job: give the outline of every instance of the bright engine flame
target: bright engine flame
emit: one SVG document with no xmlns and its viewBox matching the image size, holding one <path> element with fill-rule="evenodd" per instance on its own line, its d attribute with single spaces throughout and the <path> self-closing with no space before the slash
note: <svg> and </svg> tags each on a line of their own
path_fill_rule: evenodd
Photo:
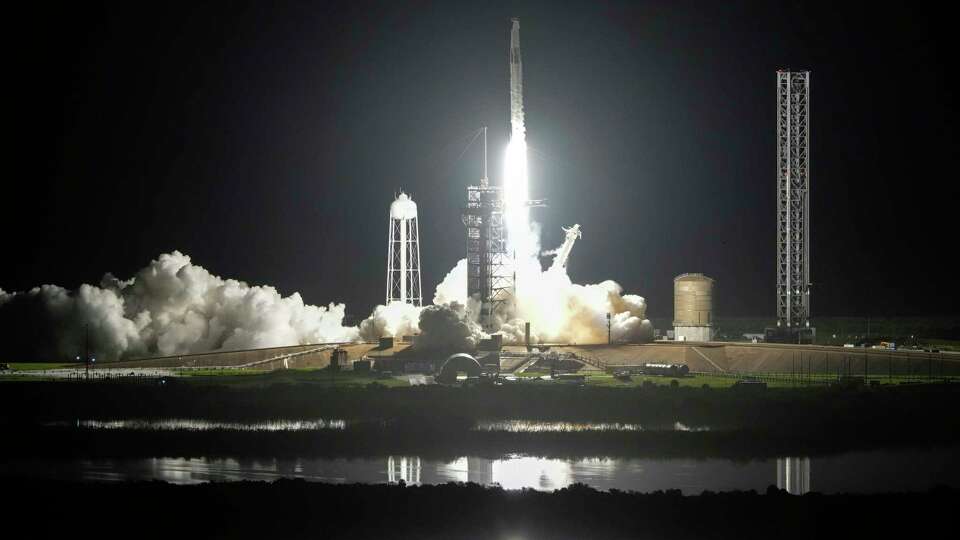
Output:
<svg viewBox="0 0 960 540">
<path fill-rule="evenodd" d="M 527 148 L 525 140 L 522 135 L 512 137 L 506 151 L 504 183 L 504 194 L 505 214 L 509 247 L 520 260 L 527 258 L 535 252 L 534 237 L 531 233 L 529 224 L 528 189 Z"/>
</svg>

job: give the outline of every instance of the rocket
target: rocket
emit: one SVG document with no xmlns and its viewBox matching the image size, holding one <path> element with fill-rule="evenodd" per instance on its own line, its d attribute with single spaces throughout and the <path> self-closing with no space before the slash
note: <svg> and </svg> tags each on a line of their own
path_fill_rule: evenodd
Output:
<svg viewBox="0 0 960 540">
<path fill-rule="evenodd" d="M 510 69 L 510 97 L 511 119 L 511 139 L 525 137 L 523 102 L 522 61 L 521 56 L 519 34 L 519 18 L 512 18 L 511 42 L 509 59 Z"/>
</svg>

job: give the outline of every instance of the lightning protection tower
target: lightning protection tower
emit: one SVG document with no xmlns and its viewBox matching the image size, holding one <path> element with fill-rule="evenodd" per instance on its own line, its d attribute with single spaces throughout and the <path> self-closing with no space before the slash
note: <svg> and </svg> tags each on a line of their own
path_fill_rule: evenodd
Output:
<svg viewBox="0 0 960 540">
<path fill-rule="evenodd" d="M 422 306 L 420 266 L 420 256 L 418 232 L 417 205 L 409 196 L 401 191 L 391 205 L 388 236 L 388 254 L 386 303 L 397 301 Z"/>
<path fill-rule="evenodd" d="M 810 326 L 810 226 L 809 203 L 809 105 L 810 71 L 779 70 L 777 74 L 777 328 L 778 340 L 791 342 L 812 341 L 814 331 Z"/>
</svg>

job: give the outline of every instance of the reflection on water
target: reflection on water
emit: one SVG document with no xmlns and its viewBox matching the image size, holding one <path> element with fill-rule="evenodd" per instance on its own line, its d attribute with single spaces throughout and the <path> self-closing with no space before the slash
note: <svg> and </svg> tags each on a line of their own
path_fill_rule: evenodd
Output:
<svg viewBox="0 0 960 540">
<path fill-rule="evenodd" d="M 428 459 L 416 456 L 394 456 L 354 459 L 193 459 L 171 458 L 95 460 L 17 460 L 0 462 L 0 476 L 24 476 L 92 481 L 159 480 L 178 483 L 296 478 L 333 483 L 378 483 L 403 481 L 408 484 L 437 484 L 449 482 L 473 482 L 488 485 L 497 484 L 508 489 L 531 488 L 541 490 L 553 490 L 575 483 L 584 483 L 601 490 L 617 489 L 644 492 L 679 488 L 684 494 L 698 494 L 704 491 L 763 490 L 773 484 L 797 495 L 811 491 L 810 477 L 813 469 L 817 471 L 816 491 L 824 493 L 864 493 L 894 491 L 925 491 L 938 484 L 960 487 L 960 472 L 951 465 L 957 448 L 860 452 L 820 458 L 787 458 L 741 462 L 719 459 L 612 459 L 600 457 L 573 459 L 553 459 L 516 455 L 493 459 L 472 456 L 449 460 Z"/>
<path fill-rule="evenodd" d="M 70 426 L 87 429 L 104 430 L 193 431 L 225 430 L 232 431 L 310 431 L 328 429 L 343 430 L 346 426 L 346 421 L 337 419 L 295 420 L 277 420 L 254 422 L 222 422 L 200 419 L 169 419 L 155 420 L 129 419 L 127 420 L 77 420 L 73 422 L 55 422 L 47 425 L 63 427 Z"/>
<path fill-rule="evenodd" d="M 274 420 L 254 422 L 222 422 L 203 419 L 174 418 L 157 420 L 143 419 L 108 420 L 78 420 L 70 422 L 53 422 L 47 425 L 58 427 L 73 427 L 97 430 L 193 431 L 225 430 L 232 431 L 309 431 L 333 429 L 342 430 L 354 423 L 339 419 L 289 420 Z M 477 431 L 527 433 L 612 431 L 619 432 L 650 430 L 703 431 L 710 429 L 706 427 L 692 427 L 679 422 L 664 426 L 651 426 L 643 427 L 639 424 L 625 423 L 589 423 L 519 420 L 501 420 L 497 421 L 480 421 L 473 427 Z"/>
<path fill-rule="evenodd" d="M 584 423 L 557 421 L 511 420 L 501 420 L 499 421 L 482 421 L 477 423 L 475 429 L 481 431 L 513 432 L 522 433 L 573 432 L 612 431 L 620 432 L 625 431 L 660 430 L 689 431 L 708 431 L 709 427 L 689 426 L 679 422 L 664 426 L 650 426 L 644 427 L 639 424 L 629 423 Z"/>
<path fill-rule="evenodd" d="M 806 457 L 785 457 L 777 459 L 777 487 L 795 495 L 802 495 L 810 491 L 810 459 Z"/>
<path fill-rule="evenodd" d="M 389 482 L 397 482 L 402 481 L 409 484 L 417 484 L 421 483 L 421 463 L 419 457 L 399 457 L 389 456 L 387 462 L 387 473 Z"/>
<path fill-rule="evenodd" d="M 638 424 L 618 423 L 587 423 L 516 420 L 505 420 L 501 421 L 480 421 L 475 428 L 480 431 L 513 432 L 533 433 L 540 432 L 575 432 L 598 431 L 639 431 L 643 428 Z"/>
</svg>

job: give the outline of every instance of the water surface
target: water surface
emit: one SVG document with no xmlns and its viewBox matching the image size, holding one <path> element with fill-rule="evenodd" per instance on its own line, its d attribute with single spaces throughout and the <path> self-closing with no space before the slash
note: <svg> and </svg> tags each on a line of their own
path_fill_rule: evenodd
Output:
<svg viewBox="0 0 960 540">
<path fill-rule="evenodd" d="M 261 431 L 265 432 L 290 431 L 342 430 L 359 422 L 340 419 L 287 420 L 283 419 L 248 422 L 227 422 L 202 419 L 170 418 L 163 419 L 77 420 L 70 422 L 53 422 L 46 425 L 56 427 L 73 427 L 94 430 L 172 431 L 208 431 L 215 430 L 238 431 Z M 696 427 L 677 422 L 663 426 L 648 426 L 632 423 L 546 421 L 531 420 L 489 420 L 477 422 L 472 429 L 477 431 L 525 433 L 538 433 L 612 431 L 619 432 L 653 430 L 698 431 L 707 431 L 709 427 Z M 380 421 L 384 426 L 389 425 L 389 421 Z"/>
<path fill-rule="evenodd" d="M 190 484 L 214 481 L 271 480 L 290 478 L 337 483 L 379 483 L 404 481 L 409 484 L 436 484 L 450 482 L 474 482 L 487 485 L 497 484 L 508 489 L 532 488 L 539 490 L 553 490 L 581 482 L 602 490 L 616 489 L 644 492 L 679 488 L 684 494 L 698 494 L 703 491 L 764 490 L 772 484 L 798 494 L 813 491 L 824 493 L 871 493 L 897 491 L 925 491 L 939 484 L 960 487 L 960 473 L 952 464 L 959 448 L 941 448 L 929 450 L 891 450 L 849 453 L 826 457 L 791 457 L 743 462 L 723 459 L 612 459 L 601 457 L 570 459 L 552 459 L 512 454 L 496 459 L 468 456 L 448 461 L 421 458 L 417 456 L 384 456 L 380 458 L 340 459 L 305 458 L 254 460 L 250 459 L 162 458 L 39 460 L 17 460 L 0 462 L 0 476 L 21 476 L 87 481 L 159 480 L 181 484 Z"/>
</svg>

